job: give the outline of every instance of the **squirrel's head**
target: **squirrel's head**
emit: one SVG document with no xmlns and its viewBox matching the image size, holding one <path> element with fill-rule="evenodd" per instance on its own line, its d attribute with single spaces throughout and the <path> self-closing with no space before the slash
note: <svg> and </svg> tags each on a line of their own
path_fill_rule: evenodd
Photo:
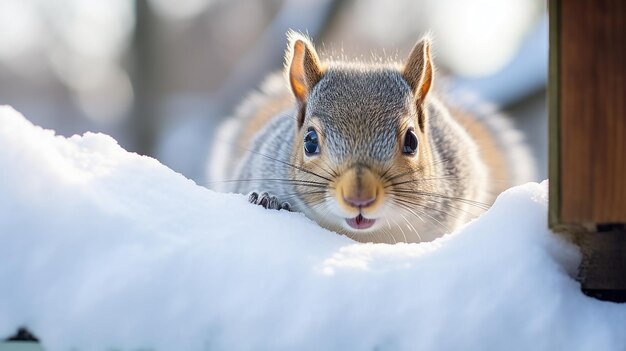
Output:
<svg viewBox="0 0 626 351">
<path fill-rule="evenodd" d="M 303 209 L 306 214 L 328 228 L 345 234 L 358 241 L 422 241 L 418 234 L 414 237 L 385 239 L 384 235 L 389 235 L 399 227 L 401 232 L 415 236 L 406 217 L 423 215 L 425 221 L 438 220 L 422 213 L 427 203 L 411 195 L 416 192 L 432 192 L 432 178 L 438 176 L 433 170 L 435 164 L 428 140 L 428 100 L 433 82 L 434 69 L 431 58 L 431 42 L 427 37 L 417 42 L 404 63 L 371 65 L 361 63 L 321 62 L 314 47 L 306 37 L 291 32 L 286 61 L 286 74 L 297 105 L 293 154 L 291 158 L 295 166 L 291 170 L 298 196 L 307 206 Z"/>
</svg>

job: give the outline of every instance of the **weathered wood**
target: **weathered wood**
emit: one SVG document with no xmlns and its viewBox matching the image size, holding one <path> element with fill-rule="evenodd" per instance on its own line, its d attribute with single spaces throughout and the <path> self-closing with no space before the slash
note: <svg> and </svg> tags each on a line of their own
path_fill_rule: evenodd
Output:
<svg viewBox="0 0 626 351">
<path fill-rule="evenodd" d="M 580 268 L 580 277 L 583 291 L 590 295 L 614 301 L 626 301 L 626 232 L 623 227 L 626 222 L 626 98 L 626 2 L 619 0 L 588 1 L 584 0 L 551 0 L 550 5 L 550 65 L 549 98 L 550 132 L 550 227 L 556 230 L 576 232 L 584 259 Z"/>
<path fill-rule="evenodd" d="M 559 7 L 559 77 L 560 171 L 560 222 L 564 224 L 573 223 L 626 223 L 626 103 L 626 4 L 623 0 L 571 0 Z"/>
</svg>

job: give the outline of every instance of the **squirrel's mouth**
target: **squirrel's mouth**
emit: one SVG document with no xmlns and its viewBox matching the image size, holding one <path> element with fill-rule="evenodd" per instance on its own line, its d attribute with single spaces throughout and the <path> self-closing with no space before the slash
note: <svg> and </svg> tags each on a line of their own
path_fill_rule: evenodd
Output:
<svg viewBox="0 0 626 351">
<path fill-rule="evenodd" d="M 371 227 L 376 221 L 375 219 L 369 219 L 362 216 L 362 214 L 359 214 L 359 215 L 353 218 L 347 218 L 346 221 L 350 227 L 354 228 L 355 229 L 367 229 Z"/>
</svg>

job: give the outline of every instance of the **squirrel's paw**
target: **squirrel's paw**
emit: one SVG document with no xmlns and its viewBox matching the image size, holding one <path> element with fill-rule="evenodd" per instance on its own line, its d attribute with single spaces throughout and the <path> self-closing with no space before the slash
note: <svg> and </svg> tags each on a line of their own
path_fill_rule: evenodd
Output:
<svg viewBox="0 0 626 351">
<path fill-rule="evenodd" d="M 266 192 L 260 193 L 254 192 L 249 193 L 248 198 L 248 202 L 258 205 L 262 206 L 263 208 L 270 209 L 291 211 L 291 207 L 290 203 L 286 202 L 282 202 L 275 196 L 271 195 Z"/>
</svg>

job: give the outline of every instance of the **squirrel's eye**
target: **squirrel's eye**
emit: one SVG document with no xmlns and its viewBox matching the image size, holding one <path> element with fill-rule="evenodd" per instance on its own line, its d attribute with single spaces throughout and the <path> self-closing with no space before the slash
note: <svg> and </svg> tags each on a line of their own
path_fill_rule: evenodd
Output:
<svg viewBox="0 0 626 351">
<path fill-rule="evenodd" d="M 304 141 L 304 150 L 306 155 L 309 156 L 317 154 L 319 154 L 320 151 L 319 146 L 319 141 L 317 133 L 313 128 L 309 128 L 305 136 Z"/>
<path fill-rule="evenodd" d="M 413 155 L 416 153 L 418 146 L 418 140 L 413 128 L 409 128 L 406 133 L 404 138 L 403 149 L 403 154 L 408 155 Z"/>
</svg>

